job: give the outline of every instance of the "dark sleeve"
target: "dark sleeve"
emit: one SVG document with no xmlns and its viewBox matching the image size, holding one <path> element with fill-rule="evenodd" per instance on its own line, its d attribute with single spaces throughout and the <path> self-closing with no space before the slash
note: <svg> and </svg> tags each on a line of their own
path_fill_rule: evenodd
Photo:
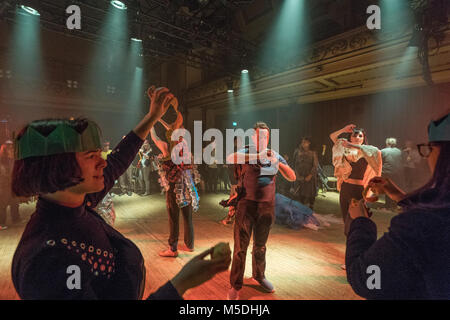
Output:
<svg viewBox="0 0 450 320">
<path fill-rule="evenodd" d="M 113 150 L 108 156 L 107 161 L 107 165 L 104 170 L 104 180 L 105 188 L 100 192 L 87 195 L 87 200 L 91 202 L 94 208 L 110 190 L 114 185 L 115 181 L 126 171 L 133 161 L 142 145 L 143 142 L 132 130 Z"/>
<path fill-rule="evenodd" d="M 93 275 L 82 260 L 64 248 L 49 248 L 36 255 L 21 271 L 15 282 L 16 289 L 21 299 L 38 300 L 94 300 L 98 298 L 92 286 Z M 80 271 L 80 289 L 75 288 L 69 289 L 67 283 L 70 277 L 74 276 L 74 272 L 68 272 L 68 267 L 72 265 L 78 266 Z"/>
<path fill-rule="evenodd" d="M 346 256 L 345 260 L 346 264 L 347 280 L 355 292 L 362 297 L 370 299 L 394 299 L 411 296 L 418 283 L 420 273 L 415 262 L 416 250 L 414 250 L 413 240 L 415 233 L 409 224 L 397 221 L 398 216 L 392 219 L 389 231 L 377 241 L 377 229 L 375 223 L 367 218 L 361 217 L 354 220 L 351 225 L 347 239 Z M 373 277 L 374 271 L 370 270 L 369 266 L 375 266 L 379 268 L 381 289 L 368 288 L 368 282 L 373 283 Z"/>
<path fill-rule="evenodd" d="M 179 294 L 175 288 L 169 280 L 166 284 L 161 287 L 155 292 L 150 295 L 147 299 L 148 300 L 183 300 L 183 299 Z"/>
</svg>

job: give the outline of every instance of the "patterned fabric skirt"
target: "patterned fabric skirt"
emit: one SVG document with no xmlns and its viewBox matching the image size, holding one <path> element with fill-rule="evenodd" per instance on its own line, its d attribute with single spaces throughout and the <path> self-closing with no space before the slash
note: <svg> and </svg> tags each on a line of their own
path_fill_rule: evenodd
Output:
<svg viewBox="0 0 450 320">
<path fill-rule="evenodd" d="M 168 191 L 171 184 L 175 184 L 174 190 L 176 194 L 176 199 L 177 203 L 180 208 L 190 205 L 192 205 L 194 213 L 199 209 L 199 204 L 200 198 L 196 186 L 200 181 L 200 176 L 196 165 L 175 165 L 171 160 L 160 163 L 158 172 L 160 176 L 159 182 L 164 191 Z"/>
</svg>

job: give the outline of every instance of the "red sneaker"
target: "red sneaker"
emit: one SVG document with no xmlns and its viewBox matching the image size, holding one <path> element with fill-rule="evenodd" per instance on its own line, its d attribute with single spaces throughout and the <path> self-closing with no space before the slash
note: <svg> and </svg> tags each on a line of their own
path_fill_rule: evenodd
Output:
<svg viewBox="0 0 450 320">
<path fill-rule="evenodd" d="M 189 248 L 185 245 L 183 245 L 178 248 L 182 251 L 193 252 L 194 250 L 194 248 Z"/>
<path fill-rule="evenodd" d="M 169 247 L 169 249 L 159 252 L 159 256 L 164 257 L 177 257 L 178 255 L 178 251 L 172 251 Z"/>
</svg>

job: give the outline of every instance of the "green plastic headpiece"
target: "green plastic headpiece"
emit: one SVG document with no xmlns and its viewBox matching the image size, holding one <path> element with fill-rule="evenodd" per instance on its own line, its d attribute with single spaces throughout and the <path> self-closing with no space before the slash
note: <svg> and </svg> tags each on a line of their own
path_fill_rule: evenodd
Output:
<svg viewBox="0 0 450 320">
<path fill-rule="evenodd" d="M 95 123 L 88 120 L 88 125 L 82 133 L 78 133 L 76 130 L 66 123 L 63 123 L 57 126 L 49 135 L 45 136 L 40 133 L 31 126 L 29 126 L 23 136 L 15 141 L 15 156 L 16 160 L 19 160 L 31 157 L 40 156 L 45 156 L 73 152 L 83 152 L 101 149 L 101 141 L 99 129 Z"/>
<path fill-rule="evenodd" d="M 438 120 L 434 121 L 432 121 L 429 125 L 428 130 L 429 142 L 448 141 L 450 141 L 450 113 L 448 113 L 448 114 Z"/>
</svg>

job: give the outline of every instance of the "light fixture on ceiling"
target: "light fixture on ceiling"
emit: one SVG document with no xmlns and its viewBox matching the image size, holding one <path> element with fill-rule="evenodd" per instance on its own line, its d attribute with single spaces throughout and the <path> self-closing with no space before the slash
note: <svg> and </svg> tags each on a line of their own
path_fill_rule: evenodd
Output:
<svg viewBox="0 0 450 320">
<path fill-rule="evenodd" d="M 124 2 L 117 0 L 113 0 L 111 1 L 111 5 L 112 5 L 116 8 L 122 10 L 126 10 L 127 8 L 126 4 Z"/>
</svg>

